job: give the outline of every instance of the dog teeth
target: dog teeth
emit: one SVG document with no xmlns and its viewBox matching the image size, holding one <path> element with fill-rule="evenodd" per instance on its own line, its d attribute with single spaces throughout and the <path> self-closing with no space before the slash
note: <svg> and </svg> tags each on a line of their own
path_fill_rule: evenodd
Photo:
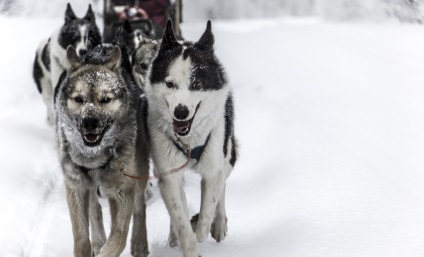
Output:
<svg viewBox="0 0 424 257">
<path fill-rule="evenodd" d="M 87 142 L 94 143 L 98 141 L 100 137 L 101 136 L 97 135 L 94 140 L 90 140 L 87 136 L 84 136 L 84 138 Z"/>
</svg>

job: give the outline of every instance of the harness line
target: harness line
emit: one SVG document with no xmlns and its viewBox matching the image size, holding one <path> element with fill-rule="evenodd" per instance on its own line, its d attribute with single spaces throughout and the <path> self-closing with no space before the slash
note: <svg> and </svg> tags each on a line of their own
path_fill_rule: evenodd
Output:
<svg viewBox="0 0 424 257">
<path fill-rule="evenodd" d="M 167 172 L 159 174 L 160 175 L 146 176 L 136 176 L 130 175 L 124 172 L 124 169 L 121 169 L 121 171 L 123 175 L 132 179 L 138 180 L 141 181 L 145 181 L 153 179 L 159 179 L 162 177 L 167 176 L 171 174 L 176 173 L 182 170 L 187 166 L 190 161 L 191 155 L 191 148 L 180 139 L 181 138 L 177 136 L 177 140 L 183 147 L 187 154 L 186 153 L 187 158 L 187 162 L 185 163 L 181 166 L 177 168 L 175 168 Z"/>
</svg>

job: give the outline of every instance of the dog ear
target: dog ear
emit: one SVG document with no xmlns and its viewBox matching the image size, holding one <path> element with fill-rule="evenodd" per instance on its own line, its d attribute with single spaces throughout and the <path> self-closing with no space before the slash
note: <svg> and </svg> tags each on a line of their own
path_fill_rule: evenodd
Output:
<svg viewBox="0 0 424 257">
<path fill-rule="evenodd" d="M 90 50 L 94 48 L 98 45 L 101 44 L 101 38 L 99 34 L 94 32 L 92 29 L 89 29 L 86 34 L 86 40 L 85 42 L 87 46 L 87 49 Z"/>
<path fill-rule="evenodd" d="M 121 62 L 121 51 L 119 47 L 118 46 L 114 46 L 112 51 L 111 56 L 105 65 L 107 68 L 114 72 L 118 72 L 120 70 Z"/>
<path fill-rule="evenodd" d="M 67 48 L 66 55 L 67 55 L 67 59 L 70 65 L 70 69 L 71 71 L 75 71 L 79 69 L 81 67 L 81 63 L 79 58 L 74 47 L 71 45 L 70 44 Z"/>
<path fill-rule="evenodd" d="M 124 22 L 123 27 L 124 31 L 128 33 L 129 34 L 133 32 L 133 29 L 129 21 L 126 19 Z"/>
<path fill-rule="evenodd" d="M 77 18 L 69 2 L 67 5 L 67 7 L 65 13 L 65 23 L 67 23 Z"/>
<path fill-rule="evenodd" d="M 88 20 L 90 22 L 95 23 L 95 15 L 92 9 L 92 7 L 90 3 L 89 6 L 85 16 L 84 19 Z"/>
<path fill-rule="evenodd" d="M 172 22 L 169 18 L 163 35 L 161 47 L 159 52 L 169 51 L 175 47 L 179 46 L 179 44 L 174 34 L 172 27 Z"/>
<path fill-rule="evenodd" d="M 213 50 L 214 41 L 214 37 L 212 33 L 211 24 L 211 22 L 212 21 L 208 20 L 206 29 L 202 36 L 201 37 L 198 42 L 195 43 L 195 47 L 196 47 L 204 51 Z"/>
</svg>

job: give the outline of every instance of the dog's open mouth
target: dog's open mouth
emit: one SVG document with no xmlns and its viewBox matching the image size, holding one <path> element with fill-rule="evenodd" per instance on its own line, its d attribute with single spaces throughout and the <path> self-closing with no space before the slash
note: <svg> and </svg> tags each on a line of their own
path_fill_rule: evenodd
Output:
<svg viewBox="0 0 424 257">
<path fill-rule="evenodd" d="M 184 136 L 188 135 L 191 129 L 191 126 L 194 119 L 196 115 L 198 109 L 200 105 L 200 103 L 199 103 L 196 108 L 195 112 L 193 116 L 190 120 L 184 121 L 173 119 L 173 124 L 172 124 L 174 132 L 175 133 L 180 136 Z"/>
<path fill-rule="evenodd" d="M 179 121 L 174 119 L 172 124 L 173 126 L 174 132 L 180 136 L 185 136 L 190 132 L 191 126 L 193 119 L 193 118 L 187 121 Z"/>
<path fill-rule="evenodd" d="M 86 146 L 93 147 L 99 145 L 101 141 L 106 130 L 105 128 L 102 133 L 87 133 L 82 135 L 84 143 Z"/>
</svg>

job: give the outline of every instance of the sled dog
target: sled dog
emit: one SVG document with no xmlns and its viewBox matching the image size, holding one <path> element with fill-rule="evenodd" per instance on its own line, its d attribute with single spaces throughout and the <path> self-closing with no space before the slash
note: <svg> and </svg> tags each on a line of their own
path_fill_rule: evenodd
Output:
<svg viewBox="0 0 424 257">
<path fill-rule="evenodd" d="M 55 31 L 49 39 L 41 41 L 37 49 L 33 67 L 33 77 L 39 91 L 42 95 L 43 100 L 47 107 L 47 112 L 48 122 L 53 125 L 54 124 L 53 107 L 53 100 L 54 90 L 60 76 L 69 66 L 66 57 L 66 50 L 69 45 L 74 46 L 78 55 L 82 55 L 86 53 L 88 48 L 87 44 L 93 44 L 85 37 L 89 31 L 93 31 L 96 35 L 95 39 L 101 41 L 101 36 L 95 22 L 95 16 L 90 4 L 84 18 L 77 18 L 68 2 L 65 14 L 65 22 L 62 27 Z"/>
<path fill-rule="evenodd" d="M 144 89 L 148 68 L 149 68 L 154 57 L 159 50 L 160 42 L 159 40 L 150 39 L 146 37 L 140 36 L 139 43 L 133 54 L 132 61 L 132 73 L 136 81 L 140 88 Z"/>
<path fill-rule="evenodd" d="M 208 21 L 206 30 L 196 43 L 185 42 L 178 42 L 172 29 L 172 25 L 169 20 L 157 55 L 154 59 L 148 73 L 146 87 L 146 92 L 149 103 L 148 110 L 148 124 L 151 143 L 151 153 L 154 165 L 154 174 L 160 177 L 158 184 L 162 196 L 171 218 L 171 226 L 177 237 L 180 248 L 185 257 L 199 257 L 197 242 L 202 242 L 206 240 L 210 231 L 212 237 L 218 242 L 222 241 L 225 237 L 227 232 L 227 219 L 225 209 L 225 190 L 226 180 L 232 171 L 237 159 L 237 144 L 234 134 L 233 117 L 233 96 L 224 69 L 214 53 L 214 38 L 211 28 L 211 22 Z M 188 214 L 186 198 L 182 185 L 182 172 L 168 172 L 186 163 L 190 155 L 187 167 L 193 170 L 202 177 L 201 182 L 201 201 L 200 212 L 190 220 Z M 171 231 L 169 243 L 174 245 Z"/>
<path fill-rule="evenodd" d="M 61 77 L 61 81 L 56 91 L 55 102 L 57 142 L 59 151 L 59 157 L 64 177 L 66 192 L 74 239 L 74 256 L 85 256 L 117 257 L 121 254 L 125 247 L 131 216 L 133 214 L 133 224 L 131 244 L 131 252 L 133 256 L 144 257 L 148 255 L 144 192 L 147 181 L 136 181 L 123 176 L 123 172 L 135 176 L 149 176 L 149 144 L 146 131 L 147 127 L 146 119 L 147 105 L 146 99 L 141 97 L 142 92 L 132 78 L 129 62 L 125 57 L 125 50 L 110 44 L 101 44 L 90 50 L 82 59 L 78 56 L 74 46 L 70 45 L 66 52 L 66 58 L 69 63 L 66 75 Z M 103 226 L 101 206 L 98 201 L 97 190 L 99 186 L 108 199 L 111 213 L 111 232 L 107 240 Z M 91 243 L 89 238 L 91 233 Z"/>
</svg>

